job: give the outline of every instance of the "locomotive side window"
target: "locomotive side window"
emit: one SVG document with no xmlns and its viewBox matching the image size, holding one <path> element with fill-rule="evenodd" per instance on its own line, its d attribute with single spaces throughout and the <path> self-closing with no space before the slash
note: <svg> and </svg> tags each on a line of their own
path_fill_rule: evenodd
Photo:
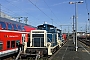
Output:
<svg viewBox="0 0 90 60">
<path fill-rule="evenodd" d="M 0 42 L 0 50 L 4 49 L 3 48 L 3 44 L 4 43 Z"/>
<path fill-rule="evenodd" d="M 15 41 L 11 41 L 11 48 L 15 48 Z"/>
<path fill-rule="evenodd" d="M 8 25 L 8 30 L 12 30 L 12 26 L 9 22 Z"/>
<path fill-rule="evenodd" d="M 16 46 L 17 48 L 20 43 L 20 41 L 18 39 L 16 42 Z"/>
<path fill-rule="evenodd" d="M 14 30 L 18 30 L 16 26 L 16 24 L 12 24 L 14 29 Z"/>
<path fill-rule="evenodd" d="M 2 29 L 6 29 L 6 25 L 5 22 L 1 22 L 0 20 L 0 22 Z"/>
<path fill-rule="evenodd" d="M 10 48 L 10 41 L 7 41 L 7 48 Z"/>
</svg>

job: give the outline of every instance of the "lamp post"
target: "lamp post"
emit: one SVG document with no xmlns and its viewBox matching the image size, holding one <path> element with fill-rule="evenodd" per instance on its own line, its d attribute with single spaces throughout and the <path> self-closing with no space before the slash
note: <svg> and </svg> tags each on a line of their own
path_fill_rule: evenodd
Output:
<svg viewBox="0 0 90 60">
<path fill-rule="evenodd" d="M 74 29 L 75 29 L 74 25 L 75 27 L 74 23 L 75 24 L 74 20 L 75 16 L 73 15 L 72 19 L 73 18 L 73 42 L 75 46 L 75 30 Z"/>
<path fill-rule="evenodd" d="M 77 46 L 77 4 L 82 3 L 84 2 L 82 1 L 78 1 L 80 2 L 69 2 L 69 4 L 75 4 L 75 30 L 76 36 L 75 34 L 76 38 L 76 44 L 75 42 L 76 46 L 76 52 L 78 47 Z"/>
</svg>

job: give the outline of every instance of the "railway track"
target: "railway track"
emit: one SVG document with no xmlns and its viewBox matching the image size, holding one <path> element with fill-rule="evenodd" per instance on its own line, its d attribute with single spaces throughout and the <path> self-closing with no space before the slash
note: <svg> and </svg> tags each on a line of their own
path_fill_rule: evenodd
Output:
<svg viewBox="0 0 90 60">
<path fill-rule="evenodd" d="M 79 40 L 79 41 L 90 47 L 90 40 L 82 39 Z"/>
<path fill-rule="evenodd" d="M 19 55 L 18 53 L 12 54 L 12 55 L 10 55 L 0 58 L 0 60 L 48 60 L 48 57 L 41 57 L 41 58 L 36 58 L 36 56 L 28 56 L 28 57 L 25 57 L 23 58 L 21 57 L 22 55 Z M 19 56 L 18 55 L 19 55 Z M 18 57 L 17 57 L 18 56 Z"/>
<path fill-rule="evenodd" d="M 17 53 L 16 53 L 14 54 L 13 54 L 6 56 L 0 58 L 0 60 L 15 60 Z"/>
<path fill-rule="evenodd" d="M 6 56 L 2 58 L 0 58 L 0 60 L 47 60 L 51 60 L 51 57 L 56 54 L 57 54 L 59 50 L 56 52 L 51 56 L 49 57 L 43 57 L 35 59 L 37 58 L 34 56 L 30 57 L 30 56 L 23 58 L 22 59 L 21 54 L 19 57 L 18 54 L 18 53 L 7 56 Z M 18 58 L 19 59 L 15 59 L 17 58 L 18 55 Z M 66 41 L 64 44 L 65 46 Z"/>
</svg>

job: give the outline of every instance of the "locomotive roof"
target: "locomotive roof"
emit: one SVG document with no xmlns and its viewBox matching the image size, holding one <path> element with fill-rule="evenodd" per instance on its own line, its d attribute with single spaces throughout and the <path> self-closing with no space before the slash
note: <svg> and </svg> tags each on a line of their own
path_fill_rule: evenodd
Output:
<svg viewBox="0 0 90 60">
<path fill-rule="evenodd" d="M 62 30 L 58 29 L 56 30 L 60 31 Z"/>
<path fill-rule="evenodd" d="M 49 26 L 47 27 L 57 28 L 55 26 L 48 24 L 42 24 L 44 25 L 40 25 L 36 27 L 43 27 L 45 25 Z"/>
</svg>

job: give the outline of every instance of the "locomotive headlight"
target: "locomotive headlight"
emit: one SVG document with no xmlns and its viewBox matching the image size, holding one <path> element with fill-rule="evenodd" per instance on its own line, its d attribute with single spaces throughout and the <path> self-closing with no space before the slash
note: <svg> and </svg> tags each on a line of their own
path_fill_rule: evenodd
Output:
<svg viewBox="0 0 90 60">
<path fill-rule="evenodd" d="M 49 45 L 51 44 L 47 44 L 47 48 Z"/>
<path fill-rule="evenodd" d="M 51 43 L 49 41 L 47 44 L 47 47 L 50 47 L 51 45 Z"/>
</svg>

